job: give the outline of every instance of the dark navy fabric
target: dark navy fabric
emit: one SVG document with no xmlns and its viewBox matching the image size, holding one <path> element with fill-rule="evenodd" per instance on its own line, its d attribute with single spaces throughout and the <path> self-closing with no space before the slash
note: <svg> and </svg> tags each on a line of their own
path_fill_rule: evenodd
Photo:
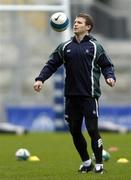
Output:
<svg viewBox="0 0 131 180">
<path fill-rule="evenodd" d="M 116 79 L 115 78 L 114 71 L 114 67 L 110 59 L 106 54 L 106 53 L 101 45 L 91 36 L 85 36 L 83 40 L 79 43 L 77 41 L 75 37 L 74 37 L 70 40 L 59 45 L 56 49 L 51 55 L 48 62 L 46 64 L 40 73 L 40 74 L 36 79 L 36 80 L 40 80 L 43 82 L 47 79 L 63 64 L 64 64 L 65 70 L 65 96 L 82 96 L 95 97 L 99 97 L 101 94 L 99 81 L 101 73 L 101 71 L 105 78 L 105 79 L 110 78 Z"/>
</svg>

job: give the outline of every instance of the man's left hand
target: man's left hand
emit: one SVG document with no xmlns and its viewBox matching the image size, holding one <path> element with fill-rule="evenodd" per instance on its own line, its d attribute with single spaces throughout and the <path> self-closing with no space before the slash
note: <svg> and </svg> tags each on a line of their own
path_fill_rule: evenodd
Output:
<svg viewBox="0 0 131 180">
<path fill-rule="evenodd" d="M 113 78 L 110 78 L 106 79 L 106 82 L 109 86 L 114 87 L 115 85 L 115 80 Z"/>
</svg>

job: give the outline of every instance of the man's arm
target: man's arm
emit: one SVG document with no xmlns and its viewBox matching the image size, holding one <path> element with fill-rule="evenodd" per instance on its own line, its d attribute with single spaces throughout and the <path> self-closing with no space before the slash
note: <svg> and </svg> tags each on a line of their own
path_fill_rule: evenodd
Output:
<svg viewBox="0 0 131 180">
<path fill-rule="evenodd" d="M 98 60 L 98 64 L 101 68 L 102 73 L 105 78 L 106 83 L 110 86 L 113 87 L 115 85 L 116 79 L 114 71 L 114 66 L 109 58 L 103 53 L 99 58 Z"/>
<path fill-rule="evenodd" d="M 47 80 L 55 71 L 56 73 L 57 68 L 61 66 L 63 63 L 62 59 L 57 51 L 55 51 L 50 57 L 49 61 L 47 62 L 41 71 L 38 77 L 35 78 L 34 88 L 35 91 L 40 92 L 41 88 L 42 90 L 42 85 L 46 79 Z"/>
</svg>

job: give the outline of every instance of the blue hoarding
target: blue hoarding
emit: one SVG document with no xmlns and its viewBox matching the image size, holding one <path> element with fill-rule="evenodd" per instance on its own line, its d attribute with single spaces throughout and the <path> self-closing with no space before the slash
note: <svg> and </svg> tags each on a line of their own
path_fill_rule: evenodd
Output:
<svg viewBox="0 0 131 180">
<path fill-rule="evenodd" d="M 7 121 L 11 123 L 16 125 L 20 125 L 24 127 L 29 130 L 34 131 L 53 131 L 57 130 L 56 124 L 55 121 L 55 115 L 54 111 L 52 107 L 7 107 L 6 109 L 6 113 Z M 108 127 L 113 129 L 121 127 L 131 130 L 131 107 L 127 106 L 120 106 L 122 107 L 116 106 L 105 106 L 100 108 L 99 126 L 102 127 Z M 64 130 L 63 126 L 62 129 L 63 130 Z M 62 121 L 64 121 L 63 118 Z M 67 127 L 64 128 L 67 129 Z"/>
<path fill-rule="evenodd" d="M 14 107 L 11 106 L 6 108 L 6 114 L 7 120 L 8 122 L 13 124 L 22 126 L 28 130 L 35 131 L 54 131 L 55 129 L 53 120 L 54 118 L 54 110 L 53 112 L 52 108 L 48 107 Z"/>
</svg>

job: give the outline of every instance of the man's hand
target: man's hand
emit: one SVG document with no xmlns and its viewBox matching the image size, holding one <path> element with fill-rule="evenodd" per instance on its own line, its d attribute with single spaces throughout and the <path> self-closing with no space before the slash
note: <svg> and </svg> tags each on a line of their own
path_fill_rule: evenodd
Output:
<svg viewBox="0 0 131 180">
<path fill-rule="evenodd" d="M 42 88 L 42 81 L 36 81 L 34 84 L 34 89 L 36 92 L 40 92 Z"/>
<path fill-rule="evenodd" d="M 113 78 L 110 78 L 106 79 L 106 82 L 109 86 L 114 87 L 115 85 L 115 80 Z"/>
</svg>

